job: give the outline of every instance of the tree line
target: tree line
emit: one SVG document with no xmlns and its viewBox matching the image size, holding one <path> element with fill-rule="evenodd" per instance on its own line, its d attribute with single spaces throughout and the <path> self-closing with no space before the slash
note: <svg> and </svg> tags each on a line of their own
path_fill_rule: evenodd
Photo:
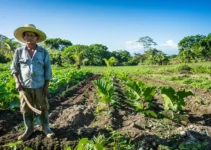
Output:
<svg viewBox="0 0 211 150">
<path fill-rule="evenodd" d="M 162 65 L 178 63 L 189 62 L 195 62 L 210 61 L 211 51 L 211 33 L 206 36 L 202 35 L 188 36 L 183 38 L 178 44 L 179 51 L 178 55 L 173 55 L 169 56 L 161 51 L 152 47 L 157 45 L 150 36 L 141 37 L 136 41 L 143 45 L 144 49 L 144 54 L 136 53 L 132 55 L 126 50 L 117 50 L 109 51 L 107 46 L 100 44 L 85 45 L 79 44 L 72 44 L 72 42 L 68 40 L 57 38 L 50 38 L 39 44 L 41 46 L 47 49 L 49 52 L 52 64 L 55 64 L 60 66 L 64 63 L 75 64 L 79 69 L 81 65 L 92 66 L 128 66 L 144 64 L 151 65 Z M 13 52 L 19 47 L 23 45 L 18 42 L 8 38 L 0 34 L 0 63 L 6 63 L 12 60 Z"/>
</svg>

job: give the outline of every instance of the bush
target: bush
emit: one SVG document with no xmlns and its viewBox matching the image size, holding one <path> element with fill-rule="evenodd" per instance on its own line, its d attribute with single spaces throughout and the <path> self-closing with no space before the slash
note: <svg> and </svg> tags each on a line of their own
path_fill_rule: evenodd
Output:
<svg viewBox="0 0 211 150">
<path fill-rule="evenodd" d="M 10 61 L 10 59 L 6 58 L 4 55 L 0 54 L 0 63 L 6 63 Z"/>
<path fill-rule="evenodd" d="M 62 66 L 63 61 L 62 63 L 62 61 L 61 52 L 57 50 L 53 50 L 49 51 L 49 52 L 51 63 L 51 64 L 59 66 Z"/>
<path fill-rule="evenodd" d="M 199 65 L 201 66 L 197 66 L 192 69 L 193 72 L 198 73 L 209 73 L 210 75 L 211 71 L 211 67 L 209 66 L 203 66 Z"/>
<path fill-rule="evenodd" d="M 192 68 L 189 66 L 185 64 L 178 66 L 177 70 L 180 71 L 191 71 Z"/>
</svg>

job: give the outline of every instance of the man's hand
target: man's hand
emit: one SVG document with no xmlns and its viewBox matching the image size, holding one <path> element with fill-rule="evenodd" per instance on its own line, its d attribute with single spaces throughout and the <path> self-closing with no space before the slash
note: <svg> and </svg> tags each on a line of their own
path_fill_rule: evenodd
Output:
<svg viewBox="0 0 211 150">
<path fill-rule="evenodd" d="M 46 98 L 49 94 L 49 90 L 47 86 L 44 86 L 43 91 L 44 98 L 45 96 Z"/>
<path fill-rule="evenodd" d="M 20 91 L 22 90 L 22 86 L 18 78 L 18 73 L 14 73 L 13 76 L 15 80 L 16 84 L 16 89 Z"/>
<path fill-rule="evenodd" d="M 17 88 L 20 92 L 22 90 L 22 86 L 20 82 L 18 80 L 16 83 L 16 90 Z"/>
</svg>

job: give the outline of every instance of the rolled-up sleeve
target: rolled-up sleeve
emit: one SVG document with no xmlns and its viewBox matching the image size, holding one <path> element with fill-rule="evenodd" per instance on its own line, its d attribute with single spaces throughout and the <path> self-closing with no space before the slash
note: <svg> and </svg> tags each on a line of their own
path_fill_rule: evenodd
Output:
<svg viewBox="0 0 211 150">
<path fill-rule="evenodd" d="M 50 80 L 52 76 L 52 71 L 51 66 L 50 59 L 49 55 L 47 51 L 45 51 L 46 55 L 45 56 L 44 63 L 45 67 L 44 65 L 45 72 L 44 70 L 45 74 L 44 73 L 45 76 L 45 80 Z"/>
<path fill-rule="evenodd" d="M 13 57 L 13 59 L 12 63 L 10 67 L 11 71 L 11 75 L 15 73 L 18 73 L 19 71 L 19 67 L 18 54 L 18 50 L 15 50 Z"/>
</svg>

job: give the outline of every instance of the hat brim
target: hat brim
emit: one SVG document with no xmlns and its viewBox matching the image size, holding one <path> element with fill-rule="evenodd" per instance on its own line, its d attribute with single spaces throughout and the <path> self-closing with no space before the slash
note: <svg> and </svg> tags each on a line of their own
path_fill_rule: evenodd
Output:
<svg viewBox="0 0 211 150">
<path fill-rule="evenodd" d="M 23 38 L 23 33 L 27 31 L 30 32 L 34 32 L 39 35 L 39 37 L 37 41 L 35 42 L 38 43 L 44 41 L 46 38 L 46 34 L 42 31 L 41 30 L 29 27 L 21 27 L 17 28 L 14 32 L 14 34 L 15 38 L 21 42 L 25 43 L 25 40 Z"/>
</svg>

